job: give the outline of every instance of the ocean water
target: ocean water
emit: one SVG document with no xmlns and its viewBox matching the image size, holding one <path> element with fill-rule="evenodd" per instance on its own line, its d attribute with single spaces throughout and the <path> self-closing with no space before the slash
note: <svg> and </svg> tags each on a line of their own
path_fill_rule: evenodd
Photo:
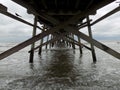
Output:
<svg viewBox="0 0 120 90">
<path fill-rule="evenodd" d="M 119 60 L 104 52 L 96 48 L 97 63 L 95 65 L 92 61 L 91 52 L 83 47 L 83 55 L 80 55 L 79 50 L 80 49 L 73 50 L 69 48 L 63 48 L 65 47 L 59 48 L 54 48 L 46 50 L 43 50 L 43 51 L 40 57 L 37 53 L 38 53 L 37 49 L 35 52 L 34 63 L 32 64 L 29 63 L 29 55 L 28 51 L 30 50 L 30 47 L 26 47 L 18 52 L 0 61 L 0 90 L 120 90 L 120 60 Z M 108 42 L 102 42 L 117 51 L 120 52 L 120 43 L 116 41 L 112 41 Z M 0 43 L 0 53 L 10 48 L 15 45 L 17 44 L 13 43 Z"/>
</svg>

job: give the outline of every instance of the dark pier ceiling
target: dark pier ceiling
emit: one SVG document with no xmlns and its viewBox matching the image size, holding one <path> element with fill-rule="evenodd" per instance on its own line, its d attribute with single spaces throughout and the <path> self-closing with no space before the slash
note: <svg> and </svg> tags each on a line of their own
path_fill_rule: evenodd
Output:
<svg viewBox="0 0 120 90">
<path fill-rule="evenodd" d="M 43 15 L 47 15 L 53 17 L 57 20 L 61 22 L 63 22 L 70 19 L 73 16 L 79 14 L 83 12 L 87 12 L 88 10 L 89 14 L 89 15 L 93 15 L 96 14 L 96 10 L 103 7 L 104 6 L 116 0 L 11 0 L 13 1 L 23 6 L 23 7 L 27 8 L 27 9 L 30 13 L 37 14 L 38 17 L 39 15 L 39 19 L 40 23 L 46 24 L 50 26 L 54 26 L 53 24 L 41 16 Z M 86 13 L 82 16 L 84 17 L 78 18 L 80 19 L 76 22 L 72 24 L 76 25 L 82 22 L 82 20 L 86 17 Z"/>
</svg>

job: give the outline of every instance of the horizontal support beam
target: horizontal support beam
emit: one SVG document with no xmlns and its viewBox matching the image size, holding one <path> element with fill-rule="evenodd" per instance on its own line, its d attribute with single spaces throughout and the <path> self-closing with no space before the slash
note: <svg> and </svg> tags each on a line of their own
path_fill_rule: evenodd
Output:
<svg viewBox="0 0 120 90">
<path fill-rule="evenodd" d="M 118 7 L 106 14 L 98 19 L 92 23 L 91 22 L 91 26 L 94 25 L 99 22 L 106 18 L 119 11 L 120 11 L 120 6 L 118 6 Z"/>
<path fill-rule="evenodd" d="M 98 48 L 113 56 L 119 59 L 120 59 L 120 53 L 115 51 L 115 50 L 112 49 L 105 45 L 101 43 L 96 40 L 93 39 L 86 35 L 81 32 L 80 32 L 76 29 L 71 28 L 67 28 L 66 31 L 70 32 L 78 36 L 84 40 L 90 43 L 91 43 Z"/>
</svg>

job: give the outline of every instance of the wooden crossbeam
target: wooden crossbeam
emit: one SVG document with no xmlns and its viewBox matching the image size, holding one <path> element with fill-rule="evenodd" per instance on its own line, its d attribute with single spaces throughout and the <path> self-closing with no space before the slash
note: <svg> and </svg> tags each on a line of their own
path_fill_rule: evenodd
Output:
<svg viewBox="0 0 120 90">
<path fill-rule="evenodd" d="M 50 34 L 55 32 L 57 30 L 55 29 L 53 30 L 48 30 L 41 33 L 25 41 L 21 43 L 6 51 L 0 54 L 0 60 L 5 58 L 18 51 L 33 43 L 37 41 Z"/>
<path fill-rule="evenodd" d="M 34 19 L 34 24 L 32 37 L 34 37 L 36 35 L 36 31 L 37 27 L 36 29 L 37 23 L 37 19 L 38 19 L 36 15 Z M 32 63 L 33 63 L 34 55 L 34 51 L 30 53 L 30 57 L 29 62 Z M 32 43 L 31 48 L 32 50 L 35 46 L 35 43 Z"/>
<path fill-rule="evenodd" d="M 49 39 L 49 34 L 47 37 L 47 42 Z M 47 45 L 49 44 L 46 44 L 46 48 L 47 50 Z"/>
<path fill-rule="evenodd" d="M 88 30 L 89 36 L 91 39 L 93 38 L 92 33 L 91 26 L 90 25 L 89 16 L 86 17 L 86 18 L 88 26 Z M 92 54 L 93 62 L 96 62 L 97 61 L 95 52 L 94 45 L 91 43 L 90 42 L 91 50 Z"/>
<path fill-rule="evenodd" d="M 118 7 L 114 9 L 108 13 L 98 19 L 92 23 L 91 22 L 91 26 L 95 24 L 108 17 L 112 15 L 113 14 L 114 14 L 119 11 L 120 11 L 120 6 L 118 6 Z"/>
<path fill-rule="evenodd" d="M 8 8 L 0 3 L 0 10 L 8 12 L 7 11 Z"/>
<path fill-rule="evenodd" d="M 18 17 L 17 17 L 14 15 L 8 12 L 4 11 L 0 9 L 0 13 L 1 13 L 11 18 L 21 22 L 30 26 L 34 27 L 34 25 Z M 43 30 L 41 27 L 37 26 L 36 26 L 38 29 Z"/>
<path fill-rule="evenodd" d="M 88 26 L 87 24 L 83 25 L 82 25 L 77 28 L 80 29 L 81 29 Z"/>
<path fill-rule="evenodd" d="M 57 26 L 52 28 L 37 35 L 25 41 L 18 45 L 17 45 L 14 47 L 0 54 L 0 60 L 5 58 L 18 51 L 33 43 L 37 41 L 50 34 L 54 33 L 54 32 L 59 30 L 60 28 L 64 28 L 65 26 L 65 24 L 61 24 Z"/>
<path fill-rule="evenodd" d="M 115 51 L 116 50 L 114 50 L 103 44 L 93 39 L 86 35 L 81 32 L 78 31 L 78 30 L 71 28 L 68 29 L 67 27 L 66 31 L 70 32 L 78 36 L 84 40 L 90 43 L 91 43 L 98 48 L 113 56 L 119 59 L 120 59 L 120 53 Z"/>
<path fill-rule="evenodd" d="M 83 54 L 82 50 L 82 46 L 79 46 L 80 55 L 81 54 Z M 81 43 L 81 40 L 79 36 L 78 38 L 78 42 Z"/>
</svg>

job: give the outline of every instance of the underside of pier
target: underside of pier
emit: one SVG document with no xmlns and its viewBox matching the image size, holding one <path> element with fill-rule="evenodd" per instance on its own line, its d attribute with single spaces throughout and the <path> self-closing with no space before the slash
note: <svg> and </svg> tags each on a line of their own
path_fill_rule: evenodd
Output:
<svg viewBox="0 0 120 90">
<path fill-rule="evenodd" d="M 72 46 L 73 49 L 75 49 L 75 45 L 79 46 L 80 53 L 81 55 L 83 54 L 82 47 L 84 47 L 91 51 L 93 59 L 93 63 L 97 61 L 94 47 L 96 47 L 117 58 L 120 59 L 120 53 L 112 49 L 98 41 L 93 38 L 92 34 L 92 30 L 91 26 L 92 26 L 104 19 L 117 12 L 120 10 L 120 7 L 118 7 L 107 13 L 106 14 L 95 21 L 93 21 L 91 20 L 89 16 L 92 15 L 94 16 L 97 12 L 97 10 L 115 1 L 116 0 L 11 0 L 14 2 L 26 8 L 28 14 L 33 14 L 34 16 L 34 24 L 32 24 L 14 15 L 7 11 L 7 7 L 3 6 L 4 5 L 0 4 L 0 13 L 1 13 L 9 17 L 19 21 L 28 25 L 32 26 L 33 30 L 33 34 L 32 38 L 31 38 L 0 54 L 0 60 L 1 60 L 18 51 L 28 46 L 29 45 L 31 45 L 31 50 L 29 51 L 30 55 L 30 59 L 29 62 L 32 63 L 33 63 L 34 54 L 34 50 L 39 49 L 38 55 L 39 54 L 40 55 L 42 51 L 42 46 L 46 45 L 46 50 L 48 47 L 49 44 L 51 48 L 59 43 L 63 43 L 68 47 Z M 86 28 L 87 26 L 89 35 L 87 35 L 81 32 L 80 29 L 84 28 L 85 26 Z M 89 44 L 90 42 L 90 47 L 89 47 L 85 45 L 81 42 L 81 39 L 87 41 Z M 36 47 L 35 46 L 35 42 L 37 41 L 40 40 L 40 45 Z M 36 32 L 37 28 L 41 30 L 41 33 L 40 33 L 36 35 Z M 46 42 L 43 43 L 44 39 L 44 37 L 48 37 L 47 38 Z M 38 21 L 42 26 L 43 27 L 38 26 L 37 23 Z M 78 36 L 78 40 L 75 39 L 74 36 Z"/>
</svg>

